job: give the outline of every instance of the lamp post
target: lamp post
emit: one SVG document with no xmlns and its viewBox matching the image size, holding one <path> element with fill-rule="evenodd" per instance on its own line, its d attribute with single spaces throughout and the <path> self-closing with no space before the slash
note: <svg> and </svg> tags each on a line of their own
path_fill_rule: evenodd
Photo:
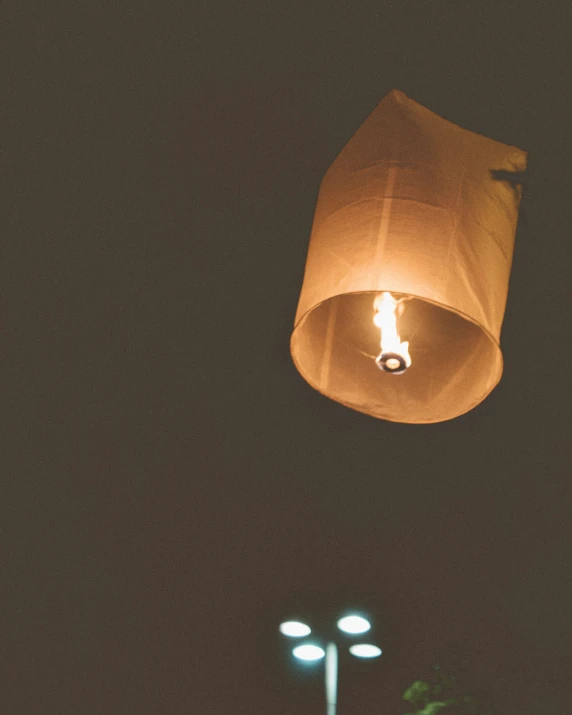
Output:
<svg viewBox="0 0 572 715">
<path fill-rule="evenodd" d="M 281 622 L 280 631 L 285 637 L 302 641 L 292 649 L 293 655 L 299 660 L 307 662 L 325 659 L 324 675 L 325 679 L 326 715 L 336 715 L 337 705 L 338 655 L 338 645 L 342 646 L 337 638 L 331 637 L 325 640 L 318 638 L 308 638 L 312 633 L 312 629 L 305 623 L 293 620 Z M 355 614 L 346 614 L 337 621 L 337 631 L 351 637 L 361 636 L 371 630 L 371 624 L 365 617 Z M 375 658 L 381 655 L 382 651 L 377 645 L 362 642 L 360 637 L 360 642 L 356 642 L 349 646 L 349 652 L 354 656 L 360 658 Z"/>
</svg>

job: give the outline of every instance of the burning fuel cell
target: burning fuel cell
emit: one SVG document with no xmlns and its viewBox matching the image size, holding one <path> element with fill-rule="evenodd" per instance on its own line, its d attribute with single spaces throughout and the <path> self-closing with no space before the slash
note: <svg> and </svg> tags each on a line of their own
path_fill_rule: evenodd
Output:
<svg viewBox="0 0 572 715">
<path fill-rule="evenodd" d="M 381 353 L 376 357 L 375 362 L 380 370 L 396 375 L 403 374 L 409 366 L 405 360 L 404 357 L 396 353 L 388 352 L 390 353 Z"/>
<path fill-rule="evenodd" d="M 381 331 L 380 341 L 381 353 L 376 357 L 375 362 L 379 369 L 394 375 L 403 374 L 411 364 L 411 358 L 409 352 L 409 342 L 401 342 L 397 329 L 397 309 L 400 304 L 389 292 L 383 292 L 374 299 L 374 313 L 373 322 Z"/>
</svg>

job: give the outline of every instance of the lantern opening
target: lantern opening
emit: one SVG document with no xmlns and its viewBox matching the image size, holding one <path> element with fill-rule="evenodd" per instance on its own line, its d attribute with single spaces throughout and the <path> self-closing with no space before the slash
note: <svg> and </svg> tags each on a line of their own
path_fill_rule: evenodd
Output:
<svg viewBox="0 0 572 715">
<path fill-rule="evenodd" d="M 442 421 L 466 412 L 483 399 L 499 380 L 502 367 L 502 358 L 498 344 L 488 332 L 465 316 L 415 296 L 392 293 L 397 299 L 406 298 L 403 313 L 397 317 L 400 332 L 407 336 L 413 349 L 413 365 L 398 378 L 378 365 L 376 359 L 380 352 L 380 331 L 372 321 L 372 304 L 379 291 L 338 295 L 321 303 L 302 317 L 295 330 L 292 340 L 292 351 L 297 367 L 307 381 L 321 393 L 351 408 L 387 420 L 414 423 L 426 423 Z"/>
<path fill-rule="evenodd" d="M 397 329 L 397 316 L 398 308 L 402 308 L 404 302 L 396 300 L 389 292 L 385 292 L 375 297 L 373 322 L 382 331 L 380 340 L 381 352 L 375 359 L 378 368 L 391 374 L 400 375 L 411 365 L 411 358 L 409 352 L 409 342 L 401 342 Z"/>
</svg>

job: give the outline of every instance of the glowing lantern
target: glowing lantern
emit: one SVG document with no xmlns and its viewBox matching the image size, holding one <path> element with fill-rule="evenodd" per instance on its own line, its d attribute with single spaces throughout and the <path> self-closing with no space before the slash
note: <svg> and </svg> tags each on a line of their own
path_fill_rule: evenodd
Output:
<svg viewBox="0 0 572 715">
<path fill-rule="evenodd" d="M 394 90 L 381 102 L 342 151 L 324 177 L 318 199 L 303 282 L 291 343 L 292 358 L 303 377 L 319 392 L 351 408 L 387 420 L 412 423 L 439 422 L 463 414 L 481 402 L 497 384 L 503 371 L 499 338 L 505 308 L 521 192 L 519 185 L 495 178 L 495 172 L 522 172 L 526 165 L 526 152 L 459 128 Z"/>
</svg>

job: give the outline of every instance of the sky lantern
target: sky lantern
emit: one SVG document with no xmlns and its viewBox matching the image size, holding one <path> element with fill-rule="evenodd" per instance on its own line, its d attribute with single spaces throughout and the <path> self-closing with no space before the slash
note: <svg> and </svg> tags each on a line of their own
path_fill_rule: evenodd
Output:
<svg viewBox="0 0 572 715">
<path fill-rule="evenodd" d="M 506 302 L 521 192 L 520 184 L 497 177 L 525 171 L 526 152 L 457 127 L 394 89 L 380 103 L 330 166 L 321 184 L 291 344 L 292 357 L 301 375 L 319 392 L 351 408 L 378 418 L 405 423 L 431 423 L 451 419 L 472 409 L 489 394 L 501 378 L 503 363 L 499 340 Z"/>
</svg>

